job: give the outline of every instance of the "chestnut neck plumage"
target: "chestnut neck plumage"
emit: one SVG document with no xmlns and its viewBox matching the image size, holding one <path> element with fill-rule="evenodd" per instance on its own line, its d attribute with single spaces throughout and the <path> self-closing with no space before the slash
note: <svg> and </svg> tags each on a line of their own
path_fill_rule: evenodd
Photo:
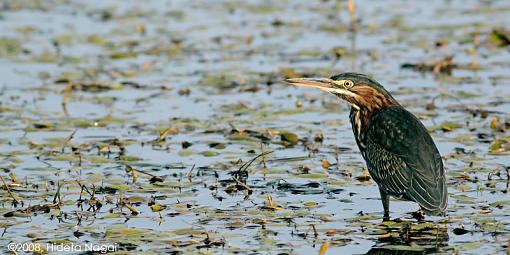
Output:
<svg viewBox="0 0 510 255">
<path fill-rule="evenodd" d="M 398 105 L 398 102 L 385 91 L 386 95 L 380 92 L 372 87 L 368 86 L 357 86 L 351 89 L 351 90 L 356 96 L 348 98 L 343 98 L 346 100 L 358 111 L 360 112 L 361 122 L 363 126 L 368 126 L 370 120 L 373 115 L 382 109 L 394 105 Z"/>
<path fill-rule="evenodd" d="M 342 98 L 350 103 L 352 107 L 350 115 L 350 119 L 355 137 L 360 149 L 364 150 L 365 138 L 364 133 L 370 124 L 370 121 L 374 115 L 381 110 L 394 105 L 399 105 L 397 101 L 388 93 L 386 95 L 369 86 L 360 86 L 350 89 L 357 96 L 342 96 Z"/>
</svg>

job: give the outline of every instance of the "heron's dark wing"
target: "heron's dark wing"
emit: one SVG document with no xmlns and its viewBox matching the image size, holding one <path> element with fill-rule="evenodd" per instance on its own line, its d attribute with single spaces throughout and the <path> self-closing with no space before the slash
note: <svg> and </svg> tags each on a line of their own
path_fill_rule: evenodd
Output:
<svg viewBox="0 0 510 255">
<path fill-rule="evenodd" d="M 393 106 L 382 110 L 373 116 L 366 135 L 367 140 L 366 159 L 369 170 L 375 181 L 390 194 L 403 197 L 418 202 L 429 214 L 438 214 L 446 209 L 447 199 L 447 193 L 445 181 L 445 173 L 440 155 L 432 139 L 423 125 L 415 116 L 400 106 Z"/>
</svg>

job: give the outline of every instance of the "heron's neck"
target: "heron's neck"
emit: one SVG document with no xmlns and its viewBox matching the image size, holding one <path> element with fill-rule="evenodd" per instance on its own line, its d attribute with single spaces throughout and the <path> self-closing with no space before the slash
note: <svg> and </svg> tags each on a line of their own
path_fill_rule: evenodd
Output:
<svg viewBox="0 0 510 255">
<path fill-rule="evenodd" d="M 371 116 L 383 109 L 384 109 L 393 105 L 398 105 L 398 103 L 391 95 L 387 95 L 369 86 L 361 86 L 352 88 L 353 94 L 356 95 L 352 97 L 344 96 L 344 99 L 350 103 L 354 109 L 352 110 L 358 110 L 366 119 L 366 121 L 369 121 Z"/>
<path fill-rule="evenodd" d="M 366 125 L 368 124 L 365 124 L 366 120 L 366 115 L 361 111 L 354 107 L 352 107 L 350 113 L 350 120 L 355 139 L 361 152 L 363 153 L 365 149 L 365 145 L 366 143 L 365 139 Z"/>
<path fill-rule="evenodd" d="M 370 123 L 371 118 L 378 112 L 384 108 L 380 107 L 382 108 L 369 108 L 361 107 L 358 109 L 354 107 L 351 107 L 351 114 L 350 112 L 351 120 L 352 124 L 356 126 L 358 132 L 360 133 L 368 127 Z"/>
</svg>

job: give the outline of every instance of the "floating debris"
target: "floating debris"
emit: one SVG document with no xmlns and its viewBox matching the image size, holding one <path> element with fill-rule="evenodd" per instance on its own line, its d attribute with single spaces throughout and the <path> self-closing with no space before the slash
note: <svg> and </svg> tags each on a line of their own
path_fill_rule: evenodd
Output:
<svg viewBox="0 0 510 255">
<path fill-rule="evenodd" d="M 440 60 L 429 63 L 421 63 L 415 64 L 409 63 L 405 63 L 401 65 L 401 68 L 407 69 L 411 69 L 422 72 L 427 72 L 440 73 L 451 74 L 453 69 L 457 68 L 458 66 L 459 65 L 453 63 L 453 56 L 449 56 Z"/>
</svg>

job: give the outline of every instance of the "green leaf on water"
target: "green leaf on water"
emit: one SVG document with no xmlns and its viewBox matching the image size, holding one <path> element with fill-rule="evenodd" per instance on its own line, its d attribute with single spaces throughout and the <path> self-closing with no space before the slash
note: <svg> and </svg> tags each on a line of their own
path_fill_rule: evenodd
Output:
<svg viewBox="0 0 510 255">
<path fill-rule="evenodd" d="M 502 47 L 506 46 L 510 44 L 510 33 L 502 29 L 498 29 L 493 29 L 488 39 L 489 39 L 489 41 L 497 46 Z"/>
<path fill-rule="evenodd" d="M 142 196 L 139 196 L 136 195 L 128 197 L 125 199 L 131 203 L 142 203 L 147 201 L 148 199 L 146 197 Z"/>
<path fill-rule="evenodd" d="M 106 231 L 105 235 L 106 237 L 119 236 L 119 237 L 133 235 L 138 235 L 146 233 L 150 231 L 151 230 L 141 229 L 114 229 Z"/>
<path fill-rule="evenodd" d="M 326 178 L 329 176 L 326 174 L 315 173 L 312 173 L 308 174 L 300 174 L 296 176 L 300 178 L 313 179 L 319 179 Z"/>
<path fill-rule="evenodd" d="M 177 235 L 188 235 L 193 236 L 202 235 L 206 235 L 207 233 L 207 232 L 201 229 L 179 229 L 174 231 L 174 233 Z"/>
<path fill-rule="evenodd" d="M 51 123 L 47 122 L 35 122 L 37 123 L 33 123 L 32 126 L 37 129 L 51 129 L 55 126 Z"/>
<path fill-rule="evenodd" d="M 111 213 L 113 214 L 109 214 L 101 218 L 105 219 L 114 218 L 118 218 L 122 217 L 122 215 L 117 213 Z"/>
<path fill-rule="evenodd" d="M 213 142 L 215 143 L 210 143 L 209 146 L 210 148 L 219 149 L 225 149 L 226 147 L 227 146 L 223 143 Z"/>
<path fill-rule="evenodd" d="M 22 53 L 22 46 L 21 42 L 16 39 L 10 38 L 0 38 L 0 57 L 13 56 L 17 55 L 21 53 Z"/>
<path fill-rule="evenodd" d="M 128 162 L 135 161 L 140 161 L 144 159 L 137 157 L 133 156 L 121 155 L 119 158 L 120 161 L 130 161 Z"/>
<path fill-rule="evenodd" d="M 247 135 L 249 134 L 240 133 L 237 133 L 233 134 L 228 137 L 230 140 L 234 140 L 249 141 L 259 142 L 260 140 L 254 137 Z"/>
<path fill-rule="evenodd" d="M 30 214 L 24 213 L 17 211 L 10 211 L 12 212 L 8 212 L 3 215 L 3 216 L 7 218 L 10 217 L 14 217 L 27 218 L 33 216 Z"/>
<path fill-rule="evenodd" d="M 280 135 L 281 136 L 281 140 L 287 142 L 291 145 L 296 145 L 298 141 L 299 137 L 295 134 L 291 132 L 286 131 L 282 131 Z"/>
<path fill-rule="evenodd" d="M 306 207 L 315 207 L 319 205 L 319 203 L 315 202 L 305 202 L 303 205 Z"/>
<path fill-rule="evenodd" d="M 473 98 L 480 97 L 480 94 L 471 93 L 463 91 L 461 91 L 457 93 L 457 97 L 462 98 Z"/>
<path fill-rule="evenodd" d="M 412 230 L 416 231 L 420 231 L 428 228 L 434 228 L 435 226 L 435 224 L 431 223 L 420 223 L 418 224 L 414 224 L 410 226 Z"/>
<path fill-rule="evenodd" d="M 360 216 L 357 216 L 344 219 L 349 222 L 353 222 L 368 221 L 378 219 L 378 217 L 371 215 L 364 215 Z"/>
<path fill-rule="evenodd" d="M 55 161 L 74 161 L 78 159 L 76 156 L 68 155 L 60 155 L 50 158 L 50 160 Z"/>
<path fill-rule="evenodd" d="M 464 192 L 472 190 L 472 187 L 468 185 L 460 184 L 462 185 L 458 185 L 457 184 L 456 189 Z"/>
<path fill-rule="evenodd" d="M 393 226 L 399 223 L 396 222 L 394 221 L 383 221 L 381 224 L 385 226 Z"/>
<path fill-rule="evenodd" d="M 112 189 L 116 190 L 120 190 L 124 191 L 131 190 L 132 188 L 131 186 L 123 184 L 113 184 L 106 187 Z"/>
<path fill-rule="evenodd" d="M 440 127 L 442 130 L 446 132 L 453 131 L 454 129 L 461 128 L 463 125 L 459 123 L 450 121 L 446 121 L 442 123 Z"/>
<path fill-rule="evenodd" d="M 454 249 L 460 251 L 468 251 L 480 248 L 483 244 L 481 241 L 476 241 L 472 242 L 463 243 L 460 245 L 454 245 Z"/>
<path fill-rule="evenodd" d="M 194 154 L 194 150 L 192 149 L 183 149 L 179 151 L 178 154 L 179 156 L 184 157 L 188 157 Z"/>
<path fill-rule="evenodd" d="M 77 127 L 90 127 L 94 126 L 94 121 L 84 120 L 74 120 L 73 123 L 74 126 Z"/>
<path fill-rule="evenodd" d="M 493 207 L 502 208 L 506 206 L 510 205 L 510 201 L 498 201 L 488 204 Z"/>
<path fill-rule="evenodd" d="M 88 156 L 86 158 L 89 162 L 99 164 L 111 162 L 111 159 L 106 158 L 102 156 L 92 155 Z"/>
<path fill-rule="evenodd" d="M 110 58 L 115 59 L 120 59 L 136 57 L 138 56 L 138 53 L 136 52 L 115 52 L 110 54 Z"/>
<path fill-rule="evenodd" d="M 411 245 L 386 245 L 382 247 L 382 248 L 390 250 L 399 251 L 419 252 L 426 251 L 430 246 Z"/>
<path fill-rule="evenodd" d="M 206 157 L 211 157 L 219 155 L 219 153 L 214 151 L 205 151 L 201 152 L 202 155 Z"/>
<path fill-rule="evenodd" d="M 155 204 L 151 205 L 150 207 L 153 212 L 159 212 L 165 209 L 166 207 L 165 205 Z"/>
</svg>

